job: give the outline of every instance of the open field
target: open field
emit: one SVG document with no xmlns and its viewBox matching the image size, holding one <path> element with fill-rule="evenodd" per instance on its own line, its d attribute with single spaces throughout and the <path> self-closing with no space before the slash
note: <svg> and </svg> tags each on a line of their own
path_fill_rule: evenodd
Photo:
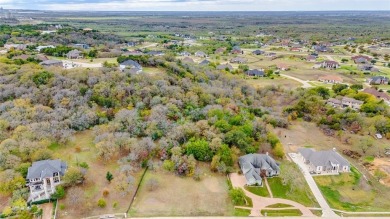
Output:
<svg viewBox="0 0 390 219">
<path fill-rule="evenodd" d="M 289 89 L 294 89 L 300 87 L 301 85 L 299 82 L 289 79 L 278 77 L 277 77 L 273 79 L 267 78 L 263 78 L 253 79 L 251 78 L 246 80 L 249 84 L 256 88 L 263 88 L 267 86 L 281 86 L 282 88 Z"/>
<path fill-rule="evenodd" d="M 129 213 L 132 216 L 142 216 L 146 217 L 159 216 L 225 216 L 234 215 L 234 209 L 229 198 L 227 180 L 225 176 L 211 173 L 207 165 L 201 164 L 200 167 L 203 173 L 201 177 L 201 181 L 195 181 L 194 179 L 186 177 L 179 177 L 171 173 L 167 173 L 160 168 L 153 171 L 148 171 L 145 177 L 138 193 L 135 201 Z M 153 191 L 148 190 L 147 182 L 151 179 L 157 179 L 159 187 Z M 236 214 L 243 213 L 240 209 Z"/>
<path fill-rule="evenodd" d="M 108 213 L 122 213 L 126 211 L 133 191 L 126 196 L 122 196 L 116 191 L 113 183 L 108 183 L 105 177 L 106 174 L 109 170 L 115 177 L 119 172 L 119 167 L 115 160 L 110 162 L 104 163 L 98 159 L 96 149 L 93 143 L 93 135 L 91 130 L 88 130 L 75 134 L 74 140 L 63 146 L 57 145 L 53 145 L 49 148 L 54 152 L 54 156 L 59 158 L 67 162 L 68 166 L 72 167 L 77 165 L 77 163 L 85 162 L 90 166 L 85 177 L 86 179 L 84 183 L 78 186 L 80 188 L 84 191 L 84 194 L 79 194 L 84 198 L 86 203 L 78 208 L 71 207 L 67 204 L 69 201 L 67 197 L 59 201 L 58 206 L 64 206 L 63 210 L 58 207 L 58 214 L 59 218 L 77 218 L 88 215 L 98 215 Z M 101 198 L 103 198 L 103 190 L 105 189 L 109 190 L 109 195 L 104 198 L 107 204 L 106 208 L 101 208 L 97 206 L 97 201 Z M 136 173 L 134 177 L 137 182 L 140 174 Z"/>
</svg>

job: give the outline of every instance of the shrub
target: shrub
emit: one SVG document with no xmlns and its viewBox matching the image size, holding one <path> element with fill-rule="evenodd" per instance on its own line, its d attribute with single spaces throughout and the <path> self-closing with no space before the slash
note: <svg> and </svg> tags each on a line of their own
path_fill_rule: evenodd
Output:
<svg viewBox="0 0 390 219">
<path fill-rule="evenodd" d="M 52 199 L 62 199 L 65 195 L 65 191 L 63 187 L 64 186 L 57 186 L 56 189 L 55 194 L 54 192 L 51 196 Z"/>
<path fill-rule="evenodd" d="M 64 204 L 60 204 L 59 206 L 60 210 L 64 210 L 65 209 L 65 205 Z"/>
<path fill-rule="evenodd" d="M 114 176 L 113 178 L 113 174 L 108 171 L 106 174 L 106 178 L 109 183 L 113 180 Z"/>
<path fill-rule="evenodd" d="M 163 164 L 163 168 L 166 170 L 171 172 L 174 171 L 174 167 L 175 165 L 173 161 L 169 160 L 165 160 Z"/>
<path fill-rule="evenodd" d="M 106 206 L 106 201 L 103 199 L 99 199 L 97 203 L 97 205 L 101 208 L 107 207 Z"/>
<path fill-rule="evenodd" d="M 234 205 L 245 205 L 246 203 L 245 195 L 244 191 L 240 188 L 234 188 L 229 191 L 229 195 L 231 198 Z"/>
<path fill-rule="evenodd" d="M 104 197 L 107 197 L 109 194 L 109 190 L 106 188 L 105 188 L 102 193 Z"/>
<path fill-rule="evenodd" d="M 89 165 L 85 162 L 82 162 L 78 165 L 82 168 L 87 169 L 89 168 Z"/>
<path fill-rule="evenodd" d="M 81 151 L 81 147 L 80 146 L 76 146 L 75 148 L 75 152 L 78 153 L 82 152 Z"/>
<path fill-rule="evenodd" d="M 213 153 L 210 147 L 209 148 L 209 144 L 206 140 L 200 139 L 194 140 L 196 139 L 191 139 L 189 143 L 187 143 L 186 147 L 186 151 L 187 155 L 193 155 L 196 160 L 203 161 L 210 161 L 213 156 Z"/>
<path fill-rule="evenodd" d="M 115 209 L 118 207 L 118 202 L 114 202 L 112 207 Z"/>
</svg>

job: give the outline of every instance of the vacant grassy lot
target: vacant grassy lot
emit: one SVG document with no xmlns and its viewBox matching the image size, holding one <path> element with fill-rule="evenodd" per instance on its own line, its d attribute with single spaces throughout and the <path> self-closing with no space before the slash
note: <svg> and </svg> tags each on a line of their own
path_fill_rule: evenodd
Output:
<svg viewBox="0 0 390 219">
<path fill-rule="evenodd" d="M 288 209 L 284 210 L 261 210 L 261 214 L 265 216 L 276 217 L 280 217 L 297 216 L 301 216 L 302 214 L 302 212 L 300 210 L 296 209 Z"/>
<path fill-rule="evenodd" d="M 390 209 L 390 203 L 388 201 L 384 201 L 389 197 L 384 197 L 381 202 L 377 197 L 377 193 L 354 168 L 353 168 L 351 173 L 344 173 L 337 176 L 318 176 L 314 177 L 314 179 L 327 200 L 331 207 L 336 209 L 350 211 L 385 211 Z"/>
<path fill-rule="evenodd" d="M 266 187 L 264 185 L 263 187 L 257 186 L 246 186 L 245 189 L 250 192 L 259 196 L 266 197 L 270 197 L 269 193 Z"/>
<path fill-rule="evenodd" d="M 154 216 L 230 216 L 235 214 L 231 201 L 228 195 L 227 177 L 216 174 L 210 172 L 207 165 L 201 163 L 200 167 L 203 173 L 200 182 L 188 177 L 179 177 L 172 173 L 168 173 L 159 168 L 154 171 L 148 171 L 141 186 L 134 203 L 129 213 L 132 216 L 146 216 L 144 217 Z M 153 191 L 149 190 L 147 183 L 150 179 L 154 179 L 158 181 L 158 188 Z"/>
<path fill-rule="evenodd" d="M 256 88 L 263 88 L 269 86 L 279 86 L 285 89 L 294 89 L 300 87 L 302 84 L 296 81 L 290 79 L 279 77 L 277 77 L 273 79 L 267 78 L 247 78 L 246 81 L 251 85 Z"/>
<path fill-rule="evenodd" d="M 79 186 L 84 192 L 84 194 L 79 194 L 84 198 L 85 202 L 83 205 L 75 208 L 67 205 L 69 196 L 59 201 L 59 205 L 64 206 L 64 209 L 58 208 L 58 214 L 59 218 L 79 218 L 88 215 L 98 215 L 108 213 L 122 213 L 126 211 L 131 197 L 134 191 L 131 191 L 127 196 L 121 196 L 114 187 L 113 183 L 109 184 L 105 177 L 106 173 L 109 171 L 116 177 L 119 172 L 119 167 L 116 160 L 104 163 L 97 158 L 97 152 L 93 142 L 94 137 L 92 131 L 88 130 L 76 134 L 73 141 L 70 142 L 66 145 L 58 145 L 54 144 L 49 147 L 53 152 L 55 157 L 59 158 L 67 162 L 68 166 L 77 166 L 77 163 L 86 162 L 89 166 L 86 176 L 85 182 Z M 106 208 L 101 208 L 97 206 L 97 201 L 101 198 L 103 198 L 103 190 L 105 189 L 109 190 L 109 195 L 104 198 L 107 204 Z M 139 172 L 134 177 L 136 182 L 139 177 Z"/>
</svg>

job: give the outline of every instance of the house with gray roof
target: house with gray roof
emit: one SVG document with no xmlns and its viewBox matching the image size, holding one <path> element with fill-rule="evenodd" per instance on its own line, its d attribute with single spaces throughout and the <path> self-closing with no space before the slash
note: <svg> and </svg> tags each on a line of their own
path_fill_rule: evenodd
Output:
<svg viewBox="0 0 390 219">
<path fill-rule="evenodd" d="M 27 179 L 27 185 L 30 190 L 30 195 L 28 201 L 37 201 L 47 199 L 49 199 L 51 195 L 55 192 L 55 188 L 61 183 L 61 178 L 65 173 L 67 169 L 67 164 L 59 159 L 57 160 L 47 160 L 37 161 L 33 163 L 31 167 L 28 168 Z"/>
<path fill-rule="evenodd" d="M 78 59 L 83 58 L 83 56 L 82 52 L 76 49 L 74 50 L 72 50 L 68 52 L 66 56 L 67 56 L 68 59 Z"/>
<path fill-rule="evenodd" d="M 122 72 L 129 71 L 131 72 L 129 73 L 133 73 L 137 74 L 141 73 L 143 68 L 142 67 L 138 62 L 131 60 L 127 60 L 121 63 L 120 63 L 119 67 Z"/>
<path fill-rule="evenodd" d="M 219 65 L 215 68 L 218 70 L 227 70 L 232 71 L 235 69 L 229 64 L 223 64 Z"/>
<path fill-rule="evenodd" d="M 279 164 L 271 157 L 267 154 L 249 154 L 239 157 L 239 165 L 243 174 L 244 175 L 249 186 L 254 185 L 262 186 L 262 177 L 272 177 L 280 174 Z"/>
<path fill-rule="evenodd" d="M 350 172 L 350 163 L 338 153 L 337 153 L 335 149 L 331 150 L 323 151 L 316 151 L 310 148 L 302 148 L 298 150 L 300 157 L 308 167 L 308 168 L 311 173 L 322 174 L 338 174 L 341 172 Z"/>
</svg>

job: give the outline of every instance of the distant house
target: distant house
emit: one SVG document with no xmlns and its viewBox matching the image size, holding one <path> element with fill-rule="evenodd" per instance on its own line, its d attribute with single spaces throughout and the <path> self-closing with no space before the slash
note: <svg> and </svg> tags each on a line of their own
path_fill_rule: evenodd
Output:
<svg viewBox="0 0 390 219">
<path fill-rule="evenodd" d="M 91 47 L 87 44 L 74 44 L 73 47 L 76 48 L 84 49 L 88 49 Z"/>
<path fill-rule="evenodd" d="M 60 160 L 43 160 L 32 163 L 32 166 L 28 168 L 27 177 L 27 185 L 30 190 L 30 195 L 27 201 L 37 201 L 47 199 L 49 199 L 52 194 L 56 191 L 56 187 L 61 183 L 61 178 L 65 173 L 67 169 L 67 164 Z"/>
<path fill-rule="evenodd" d="M 68 59 L 78 59 L 83 58 L 83 55 L 81 51 L 77 50 L 73 50 L 69 52 L 68 52 L 66 56 L 67 56 Z"/>
<path fill-rule="evenodd" d="M 360 55 L 352 57 L 352 61 L 353 59 L 354 63 L 359 64 L 363 64 L 370 63 L 370 62 L 372 59 L 370 57 L 362 55 Z"/>
<path fill-rule="evenodd" d="M 315 62 L 317 58 L 316 56 L 312 55 L 308 55 L 306 58 L 307 61 L 310 62 Z"/>
<path fill-rule="evenodd" d="M 209 56 L 207 54 L 202 51 L 197 51 L 195 54 L 196 57 L 206 58 Z"/>
<path fill-rule="evenodd" d="M 335 75 L 328 75 L 324 76 L 320 76 L 318 80 L 324 83 L 337 84 L 344 82 L 342 81 L 344 80 L 340 77 Z"/>
<path fill-rule="evenodd" d="M 188 51 L 184 51 L 178 54 L 181 56 L 187 57 L 192 55 L 190 54 L 192 53 L 186 52 Z"/>
<path fill-rule="evenodd" d="M 41 66 L 50 67 L 54 66 L 59 67 L 63 67 L 63 62 L 60 60 L 45 60 L 47 61 L 42 61 L 40 64 Z"/>
<path fill-rule="evenodd" d="M 302 48 L 297 47 L 294 47 L 290 48 L 290 51 L 295 52 L 302 52 L 303 51 Z"/>
<path fill-rule="evenodd" d="M 137 74 L 141 73 L 143 68 L 142 67 L 138 62 L 132 60 L 128 60 L 121 63 L 120 63 L 119 67 L 122 72 L 130 71 L 128 72 L 132 73 Z"/>
<path fill-rule="evenodd" d="M 365 102 L 358 100 L 354 99 L 354 98 L 343 97 L 341 101 L 342 101 L 342 108 L 346 108 L 348 107 L 352 109 L 359 110 L 363 104 Z"/>
<path fill-rule="evenodd" d="M 247 154 L 239 158 L 239 165 L 243 175 L 245 176 L 247 182 L 246 185 L 250 186 L 255 185 L 262 186 L 262 177 L 271 177 L 276 176 L 280 174 L 280 168 L 278 163 L 271 157 L 267 154 Z"/>
<path fill-rule="evenodd" d="M 234 70 L 233 69 L 233 67 L 229 64 L 220 64 L 222 65 L 219 65 L 215 68 L 218 70 L 224 70 L 228 69 L 230 71 Z"/>
<path fill-rule="evenodd" d="M 161 51 L 150 51 L 146 53 L 147 55 L 154 56 L 161 56 L 165 55 L 165 53 Z"/>
<path fill-rule="evenodd" d="M 130 51 L 123 54 L 123 55 L 127 56 L 131 55 L 136 56 L 143 55 L 144 53 L 140 51 L 136 50 L 132 51 Z"/>
<path fill-rule="evenodd" d="M 375 76 L 373 77 L 368 79 L 367 82 L 371 85 L 388 85 L 389 83 L 390 82 L 388 77 L 382 76 Z"/>
<path fill-rule="evenodd" d="M 215 54 L 223 54 L 226 50 L 227 49 L 223 47 L 221 48 L 216 49 Z"/>
<path fill-rule="evenodd" d="M 247 59 L 240 57 L 234 57 L 236 58 L 232 58 L 230 61 L 230 63 L 234 63 L 243 64 L 247 62 Z"/>
<path fill-rule="evenodd" d="M 83 31 L 90 32 L 94 30 L 91 28 L 84 28 Z"/>
<path fill-rule="evenodd" d="M 277 57 L 277 54 L 275 53 L 271 52 L 269 53 L 265 53 L 265 55 L 266 57 L 275 58 Z"/>
<path fill-rule="evenodd" d="M 244 54 L 244 53 L 239 46 L 234 46 L 232 49 L 231 53 L 234 54 Z"/>
<path fill-rule="evenodd" d="M 283 71 L 287 71 L 291 68 L 287 65 L 282 63 L 281 64 L 277 64 L 277 69 Z"/>
<path fill-rule="evenodd" d="M 9 51 L 9 50 L 13 49 L 18 50 L 25 50 L 27 49 L 27 45 L 25 44 L 5 44 L 4 47 L 5 49 Z"/>
<path fill-rule="evenodd" d="M 137 44 L 137 42 L 133 41 L 129 41 L 131 42 L 127 42 L 127 46 L 130 47 L 135 47 Z"/>
<path fill-rule="evenodd" d="M 341 172 L 350 172 L 350 163 L 338 153 L 334 150 L 320 151 L 315 151 L 309 148 L 302 148 L 298 150 L 300 157 L 308 167 L 309 171 L 318 174 L 338 174 Z"/>
<path fill-rule="evenodd" d="M 244 73 L 248 76 L 257 77 L 264 77 L 265 75 L 264 71 L 263 70 L 253 69 L 254 70 L 249 70 Z"/>
<path fill-rule="evenodd" d="M 254 55 L 262 55 L 266 52 L 260 50 L 256 50 L 251 53 Z"/>
<path fill-rule="evenodd" d="M 334 61 L 328 61 L 329 60 L 322 62 L 322 63 L 321 67 L 323 68 L 332 69 L 336 69 L 340 67 L 340 64 L 338 62 Z"/>
<path fill-rule="evenodd" d="M 45 46 L 40 46 L 36 47 L 36 51 L 40 52 L 42 49 L 50 48 L 54 48 L 56 47 L 52 45 L 49 45 Z"/>
<path fill-rule="evenodd" d="M 358 67 L 357 68 L 362 71 L 369 72 L 379 72 L 379 69 L 374 67 L 373 65 L 369 64 L 365 64 L 363 65 L 358 65 Z"/>
<path fill-rule="evenodd" d="M 204 60 L 203 61 L 198 64 L 202 66 L 203 66 L 211 64 L 210 63 L 210 61 L 206 59 Z"/>
<path fill-rule="evenodd" d="M 317 52 L 331 52 L 332 50 L 326 46 L 324 45 L 316 45 L 311 48 L 313 49 Z"/>
<path fill-rule="evenodd" d="M 374 96 L 378 99 L 382 99 L 383 100 L 388 104 L 390 104 L 390 96 L 384 92 L 381 92 L 373 88 L 367 88 L 362 91 L 365 93 L 370 94 Z"/>
<path fill-rule="evenodd" d="M 334 98 L 331 98 L 327 100 L 326 103 L 327 104 L 333 107 L 334 108 L 341 108 L 342 106 L 342 101 L 338 99 Z"/>
<path fill-rule="evenodd" d="M 186 58 L 182 59 L 182 62 L 185 63 L 194 63 L 194 60 L 193 59 L 189 57 L 184 57 Z"/>
</svg>

